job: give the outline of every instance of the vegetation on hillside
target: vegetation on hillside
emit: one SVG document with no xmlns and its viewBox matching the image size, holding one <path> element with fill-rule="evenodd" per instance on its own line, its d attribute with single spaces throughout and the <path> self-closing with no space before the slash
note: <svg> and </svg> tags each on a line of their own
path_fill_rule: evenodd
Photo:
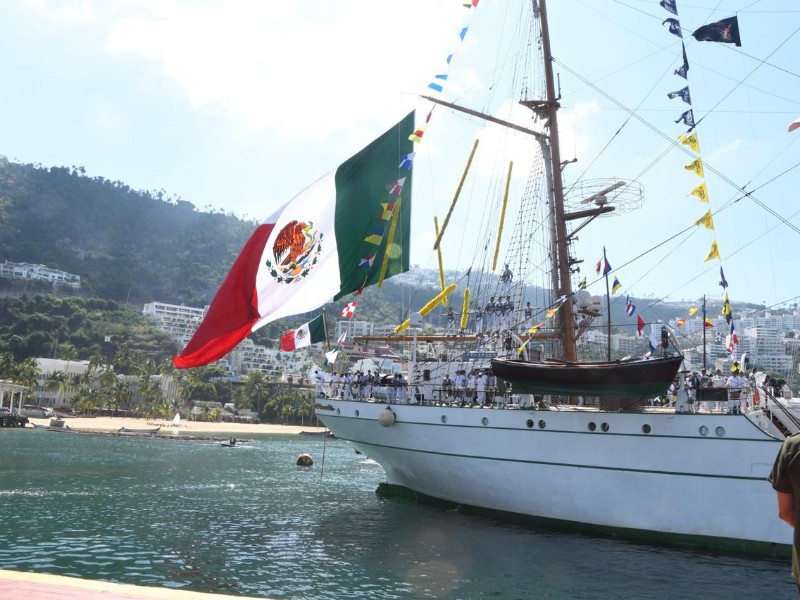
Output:
<svg viewBox="0 0 800 600">
<path fill-rule="evenodd" d="M 159 360 L 172 355 L 178 349 L 168 335 L 154 328 L 147 319 L 135 311 L 123 308 L 114 301 L 95 298 L 60 298 L 50 295 L 40 295 L 0 298 L 0 353 L 8 353 L 17 361 L 36 357 L 62 358 L 63 348 L 73 348 L 77 359 L 87 360 L 95 354 L 109 360 L 124 347 L 129 352 L 143 353 Z"/>
<path fill-rule="evenodd" d="M 190 202 L 166 197 L 163 192 L 138 192 L 119 181 L 113 182 L 101 177 L 88 178 L 81 167 L 45 167 L 17 164 L 0 158 L 0 259 L 41 264 L 82 276 L 82 286 L 88 294 L 121 302 L 145 303 L 156 300 L 202 306 L 209 300 L 255 226 L 229 213 L 199 211 Z"/>
</svg>

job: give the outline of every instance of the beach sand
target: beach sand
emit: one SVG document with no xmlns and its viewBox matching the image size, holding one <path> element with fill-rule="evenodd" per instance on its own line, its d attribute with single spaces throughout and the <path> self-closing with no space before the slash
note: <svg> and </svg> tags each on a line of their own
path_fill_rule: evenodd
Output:
<svg viewBox="0 0 800 600">
<path fill-rule="evenodd" d="M 99 417 L 93 418 L 73 417 L 64 419 L 66 425 L 75 430 L 115 432 L 124 427 L 131 429 L 140 429 L 156 427 L 161 427 L 160 433 L 166 433 L 174 431 L 190 434 L 236 434 L 240 435 L 261 434 L 298 434 L 302 431 L 311 432 L 325 432 L 325 427 L 300 426 L 219 422 L 207 422 L 182 420 L 180 426 L 174 427 L 171 421 L 152 419 L 142 419 L 123 417 Z M 30 423 L 49 425 L 50 419 L 40 419 L 30 418 Z"/>
</svg>

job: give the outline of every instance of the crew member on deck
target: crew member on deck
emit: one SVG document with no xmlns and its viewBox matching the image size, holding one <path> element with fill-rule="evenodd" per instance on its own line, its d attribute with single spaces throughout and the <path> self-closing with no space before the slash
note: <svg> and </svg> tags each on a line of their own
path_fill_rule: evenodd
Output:
<svg viewBox="0 0 800 600">
<path fill-rule="evenodd" d="M 487 303 L 484 309 L 484 326 L 487 331 L 492 331 L 495 327 L 495 298 L 493 295 L 490 299 L 489 303 Z"/>
<path fill-rule="evenodd" d="M 500 278 L 503 285 L 503 290 L 504 294 L 509 294 L 510 290 L 513 279 L 513 274 L 509 267 L 509 263 L 506 263 L 503 271 Z"/>
</svg>

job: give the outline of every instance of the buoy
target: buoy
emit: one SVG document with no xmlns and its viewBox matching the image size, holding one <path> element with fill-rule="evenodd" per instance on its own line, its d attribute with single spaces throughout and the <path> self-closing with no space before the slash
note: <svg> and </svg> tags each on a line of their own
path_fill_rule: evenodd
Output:
<svg viewBox="0 0 800 600">
<path fill-rule="evenodd" d="M 380 426 L 388 427 L 394 424 L 396 419 L 395 413 L 388 407 L 379 413 L 378 419 Z"/>
<path fill-rule="evenodd" d="M 298 456 L 296 463 L 297 466 L 313 466 L 313 459 L 309 454 L 303 453 Z"/>
</svg>

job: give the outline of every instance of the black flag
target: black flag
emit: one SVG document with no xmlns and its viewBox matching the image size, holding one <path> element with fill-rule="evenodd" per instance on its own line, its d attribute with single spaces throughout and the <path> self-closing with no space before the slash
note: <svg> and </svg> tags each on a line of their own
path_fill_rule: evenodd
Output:
<svg viewBox="0 0 800 600">
<path fill-rule="evenodd" d="M 682 42 L 682 48 L 683 62 L 682 66 L 675 70 L 675 74 L 687 79 L 687 75 L 689 68 L 689 64 L 687 58 L 683 41 Z"/>
<path fill-rule="evenodd" d="M 696 124 L 693 115 L 693 110 L 689 110 L 685 111 L 675 123 L 679 123 L 682 122 L 686 125 L 690 127 L 690 131 Z"/>
<path fill-rule="evenodd" d="M 741 42 L 737 17 L 734 16 L 729 18 L 713 23 L 702 26 L 692 33 L 693 37 L 698 41 L 707 41 L 729 43 L 734 43 L 737 47 L 741 47 Z"/>
<path fill-rule="evenodd" d="M 679 97 L 685 102 L 691 105 L 691 98 L 689 89 L 688 85 L 682 89 L 677 91 L 667 93 L 667 98 L 671 99 Z"/>
<path fill-rule="evenodd" d="M 665 9 L 670 12 L 676 15 L 678 14 L 676 4 L 676 0 L 661 0 L 659 4 Z"/>
<path fill-rule="evenodd" d="M 668 18 L 661 23 L 663 24 L 668 24 L 668 28 L 669 32 L 681 38 L 682 38 L 682 33 L 680 24 L 678 20 L 673 18 Z"/>
</svg>

